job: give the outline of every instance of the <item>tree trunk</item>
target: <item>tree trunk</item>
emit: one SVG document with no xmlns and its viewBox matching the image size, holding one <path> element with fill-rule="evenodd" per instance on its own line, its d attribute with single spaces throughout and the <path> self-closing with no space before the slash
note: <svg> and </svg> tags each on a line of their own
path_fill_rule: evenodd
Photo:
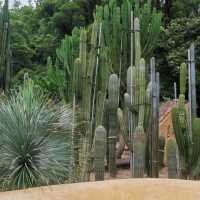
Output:
<svg viewBox="0 0 200 200">
<path fill-rule="evenodd" d="M 165 14 L 165 25 L 169 24 L 169 23 L 171 19 L 171 13 L 172 1 L 170 0 L 165 0 L 164 10 Z"/>
</svg>

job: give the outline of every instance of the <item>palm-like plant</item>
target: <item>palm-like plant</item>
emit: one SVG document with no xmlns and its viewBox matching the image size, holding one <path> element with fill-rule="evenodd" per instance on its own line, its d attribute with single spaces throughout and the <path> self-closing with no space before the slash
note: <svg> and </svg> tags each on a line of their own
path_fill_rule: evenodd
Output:
<svg viewBox="0 0 200 200">
<path fill-rule="evenodd" d="M 40 89 L 36 88 L 31 80 L 26 80 L 24 86 L 21 88 L 6 101 L 0 104 L 0 161 L 0 182 L 4 190 L 17 189 L 45 185 L 60 183 L 65 181 L 69 175 L 69 170 L 71 155 L 70 144 L 72 117 L 72 112 L 69 106 L 67 106 L 63 109 L 56 109 L 58 108 L 48 106 L 47 99 Z"/>
</svg>

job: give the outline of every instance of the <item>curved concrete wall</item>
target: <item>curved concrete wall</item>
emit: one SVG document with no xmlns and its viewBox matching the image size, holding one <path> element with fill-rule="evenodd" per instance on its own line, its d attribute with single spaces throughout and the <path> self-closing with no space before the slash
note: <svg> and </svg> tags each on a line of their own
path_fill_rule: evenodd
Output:
<svg viewBox="0 0 200 200">
<path fill-rule="evenodd" d="M 159 179 L 128 179 L 126 180 L 117 180 L 101 182 L 97 182 L 83 183 L 63 185 L 54 186 L 37 188 L 19 191 L 0 193 L 0 200 L 200 200 L 200 183 L 198 182 L 177 180 Z"/>
</svg>

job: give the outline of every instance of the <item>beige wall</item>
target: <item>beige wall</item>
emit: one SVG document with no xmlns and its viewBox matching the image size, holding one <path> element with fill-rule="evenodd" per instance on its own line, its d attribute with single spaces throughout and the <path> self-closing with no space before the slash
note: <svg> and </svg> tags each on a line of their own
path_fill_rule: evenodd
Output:
<svg viewBox="0 0 200 200">
<path fill-rule="evenodd" d="M 119 180 L 100 182 L 81 183 L 75 184 L 46 187 L 39 188 L 13 192 L 0 193 L 0 200 L 199 200 L 200 198 L 200 182 L 185 181 L 181 180 L 157 179 L 125 179 L 123 180 Z"/>
</svg>

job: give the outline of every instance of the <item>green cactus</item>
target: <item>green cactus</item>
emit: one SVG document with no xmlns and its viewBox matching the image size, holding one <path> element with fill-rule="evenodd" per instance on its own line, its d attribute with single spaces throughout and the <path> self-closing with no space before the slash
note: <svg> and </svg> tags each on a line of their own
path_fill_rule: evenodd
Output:
<svg viewBox="0 0 200 200">
<path fill-rule="evenodd" d="M 127 94 L 125 94 L 126 106 L 122 104 L 123 110 L 123 114 L 127 118 L 122 120 L 121 113 L 118 113 L 119 121 L 122 127 L 126 125 L 126 129 L 124 134 L 126 141 L 129 145 L 131 152 L 136 151 L 134 160 L 138 160 L 138 165 L 134 168 L 139 171 L 135 173 L 136 177 L 144 176 L 144 160 L 145 150 L 150 120 L 151 106 L 151 86 L 147 86 L 147 73 L 145 69 L 145 61 L 140 56 L 150 55 L 154 47 L 150 41 L 155 41 L 160 28 L 159 23 L 160 15 L 154 10 L 152 13 L 148 6 L 136 9 L 138 18 L 135 19 L 134 26 L 131 30 L 132 34 L 130 34 L 131 18 L 132 7 L 136 8 L 133 1 L 125 0 L 119 8 L 116 0 L 112 0 L 102 6 L 97 6 L 94 16 L 94 23 L 90 26 L 88 30 L 75 28 L 71 36 L 66 36 L 57 52 L 58 59 L 63 65 L 65 76 L 65 82 L 64 95 L 66 101 L 71 101 L 75 94 L 76 108 L 80 110 L 82 123 L 81 128 L 82 153 L 80 157 L 84 157 L 83 167 L 80 177 L 81 180 L 88 180 L 94 151 L 94 130 L 99 124 L 103 124 L 107 130 L 108 140 L 108 163 L 111 176 L 116 176 L 116 141 L 118 126 L 117 110 L 121 99 L 119 92 L 119 87 L 125 89 L 126 85 L 124 83 L 129 60 L 135 60 L 135 68 L 132 61 L 127 76 Z M 140 35 L 142 35 L 144 30 L 151 38 L 151 40 L 146 40 L 149 44 L 140 41 Z M 144 25 L 145 19 L 145 11 L 148 15 L 148 25 L 152 29 L 147 29 Z M 116 75 L 112 75 L 108 84 L 110 72 L 119 74 L 119 80 Z M 129 143 L 127 139 L 128 126 L 129 127 Z M 91 39 L 89 46 L 87 44 L 89 36 Z M 143 22 L 140 31 L 140 20 Z M 132 46 L 131 52 L 127 50 Z M 108 103 L 106 98 L 108 94 Z M 155 34 L 155 38 L 151 37 Z M 79 52 L 77 51 L 79 45 Z M 135 145 L 132 145 L 134 141 Z"/>
<path fill-rule="evenodd" d="M 180 68 L 180 89 L 179 102 L 177 107 L 172 110 L 172 120 L 179 152 L 179 161 L 180 165 L 179 170 L 180 178 L 187 179 L 194 179 L 198 178 L 200 174 L 199 161 L 198 161 L 200 157 L 200 146 L 199 148 L 200 140 L 199 134 L 200 130 L 200 125 L 199 127 L 200 118 L 197 118 L 193 116 L 191 116 L 191 123 L 189 123 L 190 119 L 190 115 L 185 107 L 185 96 L 184 91 L 185 93 L 186 78 L 187 74 L 186 73 L 186 65 L 182 64 Z"/>
<path fill-rule="evenodd" d="M 11 82 L 11 58 L 10 39 L 10 22 L 9 5 L 9 1 L 7 0 L 5 0 L 4 5 L 2 11 L 1 20 L 1 24 L 0 31 L 1 29 L 0 38 L 0 63 L 1 89 L 5 90 L 7 93 L 9 89 Z"/>
<path fill-rule="evenodd" d="M 104 180 L 104 175 L 105 171 L 104 162 L 106 151 L 106 131 L 104 127 L 102 126 L 98 126 L 95 131 L 95 147 L 94 164 L 95 180 L 98 181 Z"/>
<path fill-rule="evenodd" d="M 180 94 L 185 94 L 186 90 L 186 83 L 187 71 L 187 67 L 185 63 L 183 63 L 182 65 L 181 63 L 180 72 Z"/>
<path fill-rule="evenodd" d="M 128 130 L 128 109 L 125 105 L 124 111 L 123 109 L 123 112 L 121 108 L 118 108 L 117 112 L 118 120 L 120 128 L 120 130 L 121 132 L 126 145 L 129 146 L 130 149 L 129 139 Z"/>
<path fill-rule="evenodd" d="M 78 49 L 79 42 L 79 38 L 77 35 L 78 30 L 77 30 L 73 32 L 72 36 L 66 36 L 62 41 L 61 47 L 56 50 L 56 54 L 59 61 L 63 64 L 65 81 L 63 91 L 63 95 L 64 99 L 66 102 L 71 101 L 73 101 L 73 87 L 72 82 L 73 84 L 73 78 L 74 62 L 75 60 L 78 56 L 78 51 L 75 51 L 75 49 Z"/>
<path fill-rule="evenodd" d="M 161 169 L 164 165 L 164 157 L 165 143 L 165 137 L 164 136 L 160 136 L 159 139 L 159 164 Z"/>
<path fill-rule="evenodd" d="M 108 162 L 109 164 L 109 134 L 108 136 L 109 132 L 109 100 L 107 99 L 105 99 L 104 106 L 103 119 L 103 123 L 102 123 L 104 128 L 105 128 L 107 133 L 106 138 L 106 160 L 107 166 L 109 166 Z"/>
<path fill-rule="evenodd" d="M 151 79 L 152 93 L 151 114 L 151 118 L 149 128 L 149 141 L 148 139 L 149 145 L 149 173 L 150 177 L 156 177 L 156 179 L 159 175 L 159 76 L 158 72 L 156 75 L 155 64 L 155 58 L 152 58 L 151 61 Z"/>
<path fill-rule="evenodd" d="M 82 97 L 84 95 L 83 92 L 84 92 L 83 89 L 83 84 L 86 78 L 87 66 L 87 33 L 85 29 L 81 29 L 80 35 L 80 39 L 79 54 L 80 64 L 81 66 L 79 70 L 79 79 L 77 80 L 79 87 L 78 96 Z"/>
<path fill-rule="evenodd" d="M 80 98 L 81 94 L 80 96 L 81 90 L 80 92 L 80 87 L 79 87 L 81 83 L 79 82 L 81 78 L 80 70 L 81 66 L 82 68 L 81 63 L 82 65 L 81 60 L 80 58 L 77 58 L 74 62 L 73 76 L 72 83 L 72 89 L 73 95 L 74 93 L 76 97 L 76 101 Z"/>
<path fill-rule="evenodd" d="M 135 41 L 135 64 L 136 68 L 139 68 L 140 64 L 141 54 L 141 49 L 140 34 L 140 22 L 138 18 L 135 18 L 134 21 L 134 25 Z"/>
<path fill-rule="evenodd" d="M 134 163 L 133 161 L 134 166 L 134 168 L 133 166 L 134 171 L 133 173 L 136 178 L 144 177 L 145 169 L 145 156 L 146 140 L 146 136 L 144 132 L 144 130 L 142 126 L 137 126 L 139 127 L 136 127 L 134 135 L 134 143 L 133 147 L 134 157 Z"/>
<path fill-rule="evenodd" d="M 109 167 L 110 175 L 113 177 L 115 177 L 117 172 L 116 163 L 116 143 L 118 127 L 117 118 L 117 111 L 119 104 L 119 80 L 117 75 L 115 74 L 113 74 L 110 76 L 108 88 L 109 106 L 109 135 L 108 139 L 109 151 Z"/>
<path fill-rule="evenodd" d="M 131 52 L 132 56 L 131 60 L 135 57 L 135 67 L 130 66 L 127 71 L 127 93 L 124 95 L 125 105 L 127 107 L 128 113 L 129 140 L 129 147 L 131 150 L 131 172 L 132 176 L 137 177 L 143 177 L 145 172 L 145 162 L 146 146 L 147 138 L 145 132 L 148 128 L 143 126 L 149 124 L 150 108 L 151 100 L 150 102 L 151 96 L 150 98 L 151 92 L 151 88 L 147 88 L 146 74 L 145 65 L 145 60 L 141 58 L 140 34 L 140 28 L 139 19 L 135 18 L 134 22 L 135 42 L 134 40 L 135 47 L 135 51 L 133 51 L 133 44 Z M 132 37 L 131 41 L 133 42 L 133 32 L 131 37 Z M 135 53 L 136 56 L 132 55 Z M 147 108 L 147 113 L 146 111 Z"/>
<path fill-rule="evenodd" d="M 110 51 L 109 54 L 112 60 L 111 65 L 114 72 L 122 75 L 122 80 L 125 80 L 126 74 L 126 70 L 132 55 L 128 50 L 131 46 L 130 39 L 131 16 L 132 8 L 134 9 L 134 14 L 141 22 L 141 33 L 142 39 L 141 44 L 141 49 L 140 53 L 142 57 L 147 58 L 151 55 L 155 47 L 156 42 L 160 32 L 160 27 L 162 15 L 154 9 L 152 9 L 151 2 L 149 1 L 139 8 L 139 2 L 132 1 L 128 0 L 123 1 L 119 8 L 116 0 L 107 2 L 102 6 L 97 6 L 95 14 L 95 19 L 101 19 L 103 26 L 102 31 L 104 36 L 106 46 L 109 47 Z M 122 70 L 120 73 L 120 62 L 122 66 L 121 68 Z M 134 59 L 136 53 L 132 52 L 134 53 L 133 57 Z"/>
<path fill-rule="evenodd" d="M 145 62 L 142 58 L 140 61 L 140 65 L 138 71 L 139 79 L 138 77 L 139 84 L 138 82 L 139 92 L 138 104 L 139 108 L 138 119 L 138 124 L 136 128 L 135 127 L 134 138 L 133 152 L 134 158 L 134 163 L 133 161 L 134 167 L 133 166 L 134 173 L 134 177 L 143 177 L 145 172 L 145 156 L 146 140 L 146 136 L 144 130 L 144 125 L 145 105 Z"/>
<path fill-rule="evenodd" d="M 154 79 L 148 84 L 145 64 L 145 60 L 141 58 L 142 52 L 141 54 L 140 33 L 140 22 L 138 18 L 135 18 L 134 23 L 134 40 L 135 50 L 132 49 L 131 53 L 135 60 L 135 67 L 132 66 L 128 68 L 127 75 L 127 93 L 124 95 L 125 103 L 129 111 L 128 123 L 129 129 L 130 148 L 133 149 L 133 153 L 131 155 L 131 166 L 132 176 L 137 177 L 143 177 L 145 172 L 145 156 L 149 157 L 152 164 L 150 168 L 151 170 L 150 176 L 154 177 L 158 177 L 159 165 L 159 144 L 158 140 L 159 130 L 158 132 L 159 126 L 159 74 L 156 75 L 154 65 Z M 148 142 L 149 147 L 147 150 L 147 143 Z"/>
<path fill-rule="evenodd" d="M 128 30 L 130 29 L 131 25 L 131 5 L 129 1 L 130 0 L 125 0 L 121 6 L 121 17 L 122 25 L 121 23 L 122 35 L 122 44 L 123 46 L 121 54 L 122 54 L 122 65 L 125 66 L 129 66 L 129 57 L 130 57 L 128 49 L 130 49 L 130 34 Z M 126 71 L 124 70 L 122 70 L 122 77 L 123 77 L 127 76 L 125 75 Z"/>
<path fill-rule="evenodd" d="M 198 159 L 196 158 L 199 158 L 200 146 L 200 118 L 193 118 L 192 123 L 192 131 L 193 135 L 192 136 L 193 142 L 192 146 L 193 150 L 191 158 L 191 162 L 192 166 L 191 169 L 190 176 L 192 179 L 196 179 L 199 180 L 200 176 L 200 164 Z"/>
<path fill-rule="evenodd" d="M 176 140 L 174 139 L 170 139 L 167 144 L 167 154 L 168 170 L 168 178 L 172 179 L 176 179 L 177 177 L 177 160 L 176 155 L 177 147 Z"/>
</svg>

